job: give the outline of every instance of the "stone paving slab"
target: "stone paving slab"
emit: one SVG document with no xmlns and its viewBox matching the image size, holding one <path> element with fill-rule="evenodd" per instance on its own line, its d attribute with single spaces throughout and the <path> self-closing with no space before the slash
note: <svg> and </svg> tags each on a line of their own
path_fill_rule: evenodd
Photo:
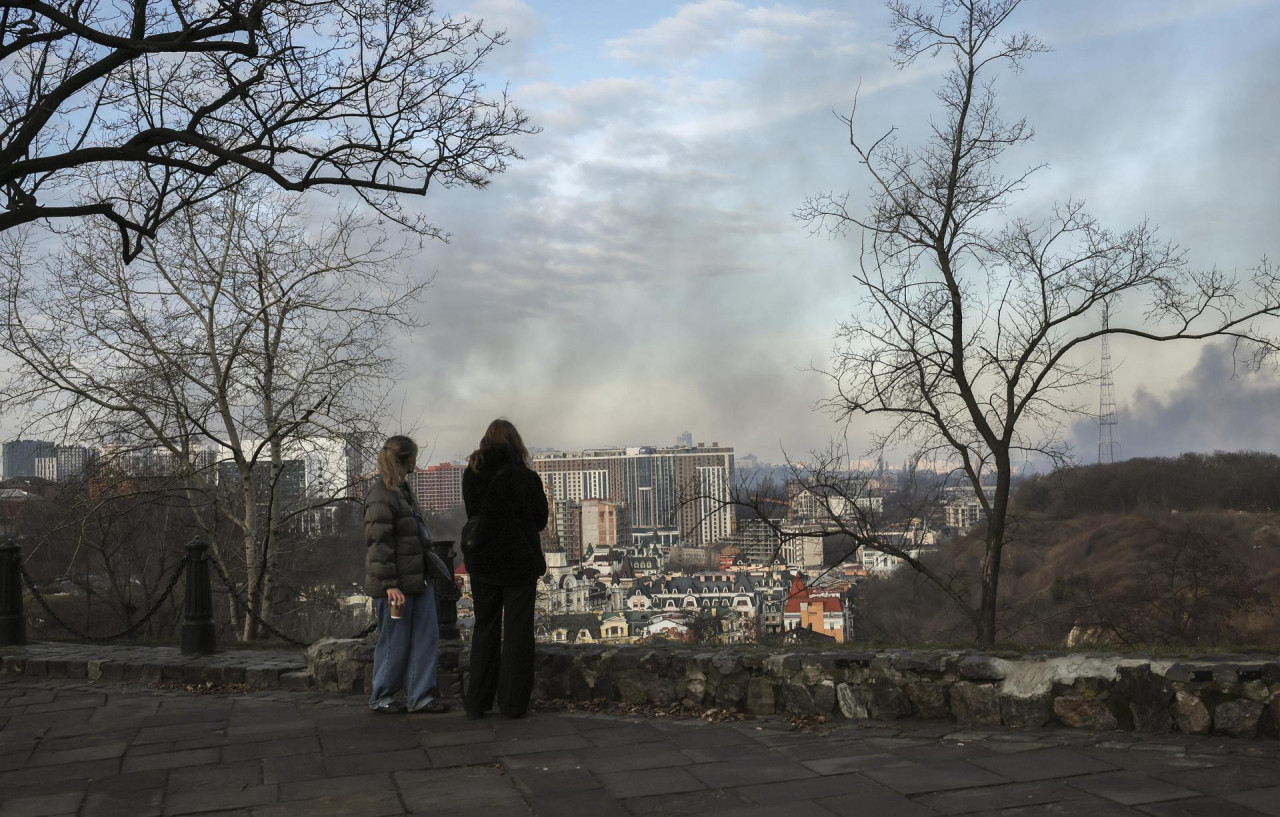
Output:
<svg viewBox="0 0 1280 817">
<path fill-rule="evenodd" d="M 1010 817 L 1148 815 L 1152 817 L 1280 817 L 1280 743 L 1223 738 L 1168 737 L 1136 740 L 1132 735 L 1055 730 L 975 730 L 916 723 L 842 725 L 804 732 L 785 720 L 772 718 L 715 723 L 540 710 L 527 719 L 466 721 L 458 709 L 447 715 L 386 716 L 369 713 L 362 697 L 286 691 L 188 693 L 180 688 L 151 688 L 97 681 L 0 676 L 0 817 L 132 817 L 350 815 L 361 817 L 551 815 L 727 815 L 757 817 L 844 814 L 907 817 L 944 814 Z"/>
</svg>

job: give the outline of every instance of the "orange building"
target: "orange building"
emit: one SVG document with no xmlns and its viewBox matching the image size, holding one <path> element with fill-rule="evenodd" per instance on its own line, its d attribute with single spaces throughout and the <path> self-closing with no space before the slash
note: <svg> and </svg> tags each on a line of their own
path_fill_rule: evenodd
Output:
<svg viewBox="0 0 1280 817">
<path fill-rule="evenodd" d="M 805 585 L 802 574 L 796 574 L 787 597 L 783 619 L 784 632 L 789 630 L 810 629 L 815 633 L 830 637 L 842 644 L 846 638 L 846 614 L 842 594 L 835 590 L 812 590 Z"/>
</svg>

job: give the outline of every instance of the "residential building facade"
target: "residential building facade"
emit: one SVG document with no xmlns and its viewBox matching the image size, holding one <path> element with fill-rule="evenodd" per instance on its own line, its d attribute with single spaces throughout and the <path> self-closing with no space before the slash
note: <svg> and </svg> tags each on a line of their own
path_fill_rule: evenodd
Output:
<svg viewBox="0 0 1280 817">
<path fill-rule="evenodd" d="M 968 530 L 981 522 L 984 517 L 982 505 L 977 498 L 970 497 L 945 503 L 943 507 L 946 528 L 960 530 Z"/>
<path fill-rule="evenodd" d="M 462 491 L 462 476 L 467 466 L 459 463 L 444 463 L 417 469 L 410 477 L 411 487 L 420 505 L 424 510 L 432 512 L 444 512 L 463 504 Z"/>
<path fill-rule="evenodd" d="M 3 443 L 0 455 L 3 470 L 2 479 L 10 479 L 21 477 L 35 477 L 40 476 L 37 472 L 36 461 L 39 459 L 56 458 L 57 445 L 53 442 L 40 440 L 15 440 Z"/>
<path fill-rule="evenodd" d="M 633 538 L 650 539 L 656 532 L 674 527 L 685 542 L 699 547 L 712 544 L 734 532 L 734 515 L 729 503 L 734 464 L 734 449 L 713 444 L 670 448 L 644 447 L 587 450 L 572 452 L 541 452 L 533 455 L 533 467 L 542 477 L 551 501 L 580 502 L 587 499 L 600 499 L 626 504 Z"/>
</svg>

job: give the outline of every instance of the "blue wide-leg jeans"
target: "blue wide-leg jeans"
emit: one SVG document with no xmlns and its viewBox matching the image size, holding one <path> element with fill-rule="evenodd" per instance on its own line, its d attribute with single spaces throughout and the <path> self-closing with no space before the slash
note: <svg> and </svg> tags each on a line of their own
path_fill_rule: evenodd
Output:
<svg viewBox="0 0 1280 817">
<path fill-rule="evenodd" d="M 436 605 L 432 586 L 428 584 L 425 593 L 406 595 L 401 619 L 391 619 L 390 607 L 385 598 L 374 599 L 375 612 L 378 622 L 378 641 L 375 649 L 372 691 L 369 706 L 373 708 L 392 702 L 397 692 L 405 688 L 408 710 L 413 711 L 433 702 L 437 680 L 437 663 L 439 639 Z"/>
</svg>

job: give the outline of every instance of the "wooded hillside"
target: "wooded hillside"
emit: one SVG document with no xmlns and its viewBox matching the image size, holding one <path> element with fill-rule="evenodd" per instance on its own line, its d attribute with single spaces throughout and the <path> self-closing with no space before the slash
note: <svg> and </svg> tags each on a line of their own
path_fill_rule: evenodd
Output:
<svg viewBox="0 0 1280 817">
<path fill-rule="evenodd" d="M 1066 469 L 1024 482 L 1016 495 L 1014 533 L 1005 557 L 999 628 L 1003 642 L 1024 647 L 1057 647 L 1093 644 L 1186 648 L 1280 648 L 1280 609 L 1271 597 L 1280 591 L 1280 512 L 1280 457 L 1256 453 L 1215 453 Z M 908 570 L 900 570 L 890 579 L 863 583 L 862 635 L 890 640 L 962 643 L 971 629 L 944 595 Z M 977 593 L 981 541 L 972 535 L 947 543 L 931 558 L 964 592 Z"/>
</svg>

